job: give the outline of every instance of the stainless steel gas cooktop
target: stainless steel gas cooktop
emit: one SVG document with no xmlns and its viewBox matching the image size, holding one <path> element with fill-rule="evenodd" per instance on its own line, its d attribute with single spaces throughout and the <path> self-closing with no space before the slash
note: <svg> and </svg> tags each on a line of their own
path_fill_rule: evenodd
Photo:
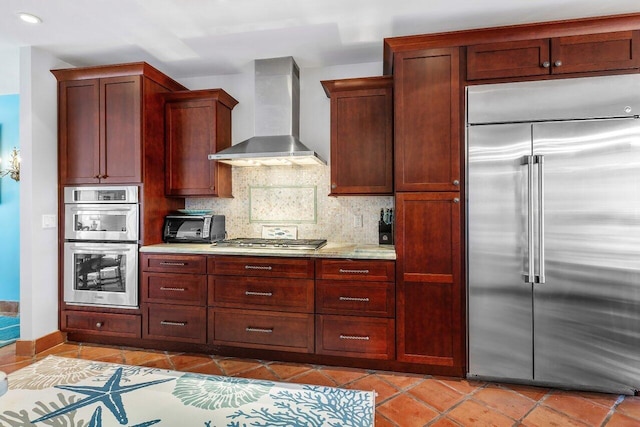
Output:
<svg viewBox="0 0 640 427">
<path fill-rule="evenodd" d="M 257 249 L 287 249 L 310 250 L 318 249 L 326 245 L 327 241 L 326 239 L 274 239 L 252 238 L 233 238 L 235 239 L 222 240 L 215 243 L 214 245 L 220 247 L 256 248 Z"/>
</svg>

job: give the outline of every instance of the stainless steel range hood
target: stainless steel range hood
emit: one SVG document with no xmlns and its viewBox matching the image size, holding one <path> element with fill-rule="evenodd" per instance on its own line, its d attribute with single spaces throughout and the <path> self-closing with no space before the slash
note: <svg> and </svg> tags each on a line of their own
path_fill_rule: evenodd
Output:
<svg viewBox="0 0 640 427">
<path fill-rule="evenodd" d="M 255 60 L 255 136 L 216 153 L 208 155 L 209 160 L 215 160 L 237 166 L 319 165 L 326 164 L 325 160 L 312 150 L 299 141 L 299 109 L 300 101 L 299 78 L 299 69 L 292 57 Z"/>
</svg>

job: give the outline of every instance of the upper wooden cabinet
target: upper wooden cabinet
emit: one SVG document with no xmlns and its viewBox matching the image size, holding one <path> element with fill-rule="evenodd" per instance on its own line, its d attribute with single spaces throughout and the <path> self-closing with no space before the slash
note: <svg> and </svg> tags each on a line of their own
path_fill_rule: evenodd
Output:
<svg viewBox="0 0 640 427">
<path fill-rule="evenodd" d="M 394 109 L 395 125 L 395 191 L 459 191 L 460 183 L 460 95 L 461 94 L 459 48 L 442 48 L 399 52 L 394 55 L 395 101 Z"/>
<path fill-rule="evenodd" d="M 166 176 L 165 180 L 167 196 L 206 196 L 231 197 L 231 167 L 226 164 L 208 160 L 207 156 L 231 145 L 231 111 L 238 102 L 222 89 L 176 92 L 165 95 Z"/>
<path fill-rule="evenodd" d="M 393 194 L 393 99 L 392 94 L 393 80 L 391 76 L 321 81 L 327 95 L 331 100 L 331 196 L 350 195 Z"/>
<path fill-rule="evenodd" d="M 157 119 L 150 99 L 157 91 L 181 90 L 182 86 L 145 63 L 134 63 L 110 66 L 52 70 L 59 82 L 58 90 L 59 126 L 59 174 L 61 184 L 114 184 L 143 182 L 143 152 L 145 143 L 156 143 L 153 131 L 146 131 L 145 126 Z"/>
<path fill-rule="evenodd" d="M 640 31 L 623 31 L 618 32 L 560 37 L 553 38 L 480 44 L 467 47 L 467 80 L 520 77 L 589 72 L 609 71 L 640 68 Z"/>
</svg>

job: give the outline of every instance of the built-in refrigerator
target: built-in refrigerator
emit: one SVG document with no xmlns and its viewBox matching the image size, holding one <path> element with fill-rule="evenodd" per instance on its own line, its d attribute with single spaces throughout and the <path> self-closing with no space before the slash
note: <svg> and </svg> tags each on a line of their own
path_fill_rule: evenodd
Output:
<svg viewBox="0 0 640 427">
<path fill-rule="evenodd" d="M 468 367 L 469 377 L 631 394 L 640 389 L 640 118 L 640 74 L 471 86 L 466 98 L 467 200 Z"/>
</svg>

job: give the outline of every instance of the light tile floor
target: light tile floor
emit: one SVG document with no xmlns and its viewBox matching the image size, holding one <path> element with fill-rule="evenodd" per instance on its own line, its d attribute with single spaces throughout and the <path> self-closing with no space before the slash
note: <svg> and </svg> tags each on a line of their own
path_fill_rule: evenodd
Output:
<svg viewBox="0 0 640 427">
<path fill-rule="evenodd" d="M 508 384 L 468 381 L 462 379 L 313 365 L 231 358 L 198 354 L 177 353 L 76 343 L 64 343 L 34 357 L 15 357 L 15 344 L 0 348 L 0 370 L 10 373 L 51 354 L 59 356 L 154 367 L 183 371 L 349 388 L 376 391 L 376 427 L 449 426 L 618 426 L 623 427 L 640 426 L 640 397 L 621 396 L 609 394 L 566 391 Z"/>
</svg>

